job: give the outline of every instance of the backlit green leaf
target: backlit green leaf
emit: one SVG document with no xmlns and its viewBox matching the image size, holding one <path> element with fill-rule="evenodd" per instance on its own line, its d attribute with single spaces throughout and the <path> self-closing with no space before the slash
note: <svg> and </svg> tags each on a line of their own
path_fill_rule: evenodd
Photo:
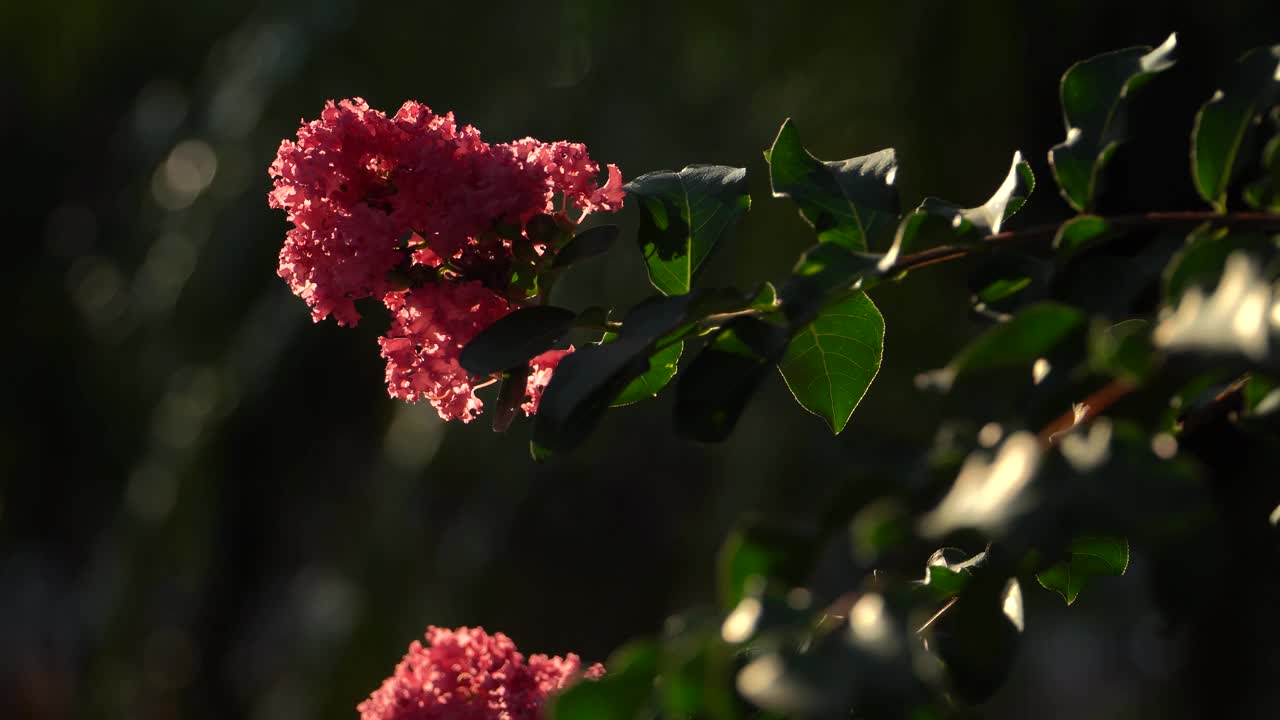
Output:
<svg viewBox="0 0 1280 720">
<path fill-rule="evenodd" d="M 835 434 L 841 432 L 879 370 L 883 350 L 884 320 L 874 303 L 862 292 L 848 299 L 822 309 L 813 320 L 796 333 L 778 365 L 792 393 L 801 406 L 825 419 Z"/>
<path fill-rule="evenodd" d="M 862 251 L 891 236 L 897 223 L 899 204 L 894 182 L 897 166 L 895 152 L 888 149 L 864 156 L 838 161 L 821 161 L 804 149 L 793 123 L 788 119 L 782 126 L 772 148 L 766 152 L 774 197 L 790 197 L 798 206 L 802 216 L 816 231 L 820 241 L 837 243 L 851 250 Z"/>
<path fill-rule="evenodd" d="M 917 211 L 939 216 L 949 224 L 955 236 L 975 240 L 999 233 L 1004 222 L 1015 214 L 1023 205 L 1034 189 L 1035 181 L 1030 165 L 1023 159 L 1020 152 L 1015 152 L 1010 169 L 1004 181 L 991 197 L 981 207 L 965 208 L 938 198 L 926 198 Z M 913 226 L 909 224 L 902 239 L 903 244 L 916 245 Z"/>
<path fill-rule="evenodd" d="M 626 185 L 626 192 L 638 200 L 642 210 L 638 241 L 645 258 L 651 283 L 665 295 L 689 293 L 696 275 L 717 245 L 750 208 L 746 169 L 714 165 L 691 165 L 678 172 L 663 171 L 642 175 Z"/>
<path fill-rule="evenodd" d="M 1122 537 L 1096 536 L 1085 536 L 1071 542 L 1067 560 L 1036 574 L 1037 579 L 1043 587 L 1058 592 L 1069 605 L 1073 604 L 1081 591 L 1091 578 L 1099 576 L 1122 576 L 1129 564 L 1129 548 L 1127 540 Z"/>
<path fill-rule="evenodd" d="M 653 354 L 649 360 L 650 365 L 648 371 L 631 381 L 611 403 L 613 407 L 623 406 L 654 397 L 675 377 L 684 343 L 677 342 Z"/>
<path fill-rule="evenodd" d="M 1064 260 L 1103 239 L 1111 230 L 1111 224 L 1102 217 L 1086 214 L 1074 217 L 1061 225 L 1055 235 L 1053 246 L 1058 252 L 1060 257 Z"/>
<path fill-rule="evenodd" d="M 1171 34 L 1159 48 L 1137 47 L 1105 53 L 1075 64 L 1062 76 L 1060 94 L 1067 134 L 1065 141 L 1053 147 L 1049 154 L 1051 166 L 1063 197 L 1078 211 L 1087 211 L 1093 208 L 1099 189 L 1101 173 L 1118 146 L 1127 137 L 1126 104 L 1131 95 L 1155 74 L 1173 66 L 1176 36 Z"/>
<path fill-rule="evenodd" d="M 1240 155 L 1248 136 L 1259 124 L 1262 115 L 1280 100 L 1280 44 L 1269 47 L 1257 48 L 1244 55 L 1237 63 L 1232 78 L 1198 111 L 1192 136 L 1192 170 L 1197 189 L 1201 196 L 1219 212 L 1226 212 L 1229 186 L 1243 159 Z"/>
</svg>

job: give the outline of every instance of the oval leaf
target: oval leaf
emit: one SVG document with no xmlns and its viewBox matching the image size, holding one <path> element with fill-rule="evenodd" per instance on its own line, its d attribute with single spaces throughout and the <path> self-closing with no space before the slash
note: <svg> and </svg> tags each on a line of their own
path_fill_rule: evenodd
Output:
<svg viewBox="0 0 1280 720">
<path fill-rule="evenodd" d="M 678 433 L 702 442 L 719 442 L 728 437 L 750 398 L 783 351 L 789 338 L 786 330 L 752 317 L 738 317 L 726 324 L 683 372 L 677 385 L 675 407 L 675 426 Z"/>
<path fill-rule="evenodd" d="M 463 348 L 459 356 L 459 364 L 472 375 L 484 376 L 517 367 L 550 348 L 570 329 L 576 316 L 573 311 L 553 306 L 535 306 L 517 310 L 499 319 L 479 334 Z"/>
<path fill-rule="evenodd" d="M 1095 215 L 1084 214 L 1074 217 L 1061 225 L 1055 235 L 1053 246 L 1058 252 L 1060 258 L 1063 262 L 1085 249 L 1094 245 L 1109 235 L 1111 231 L 1111 225 L 1106 219 Z"/>
<path fill-rule="evenodd" d="M 639 198 L 642 210 L 638 241 L 646 261 L 650 280 L 655 288 L 667 296 L 690 292 L 694 277 L 723 237 L 750 208 L 746 169 L 712 165 L 691 165 L 678 172 L 662 171 L 643 175 L 625 186 L 627 193 Z"/>
<path fill-rule="evenodd" d="M 884 320 L 874 303 L 862 292 L 850 298 L 819 311 L 816 318 L 794 336 L 779 363 L 779 368 L 791 392 L 803 408 L 824 418 L 835 434 L 840 433 L 876 375 L 882 359 L 884 328 Z"/>
<path fill-rule="evenodd" d="M 577 234 L 562 248 L 558 251 L 551 265 L 552 269 L 560 269 L 607 252 L 619 236 L 620 231 L 618 225 L 602 225 L 585 230 Z"/>
</svg>

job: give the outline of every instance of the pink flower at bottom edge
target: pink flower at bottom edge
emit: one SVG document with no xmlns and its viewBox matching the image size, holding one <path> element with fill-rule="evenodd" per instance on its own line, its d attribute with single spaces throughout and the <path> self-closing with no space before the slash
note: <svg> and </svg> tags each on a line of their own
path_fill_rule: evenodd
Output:
<svg viewBox="0 0 1280 720">
<path fill-rule="evenodd" d="M 462 627 L 455 630 L 431 626 L 426 633 L 427 645 L 414 641 L 392 675 L 357 708 L 362 720 L 541 720 L 543 705 L 549 695 L 583 678 L 596 679 L 603 675 L 604 667 L 596 663 L 583 671 L 579 657 L 571 653 L 563 657 L 541 655 L 523 656 L 510 638 L 501 633 L 488 634 L 481 628 Z"/>
</svg>

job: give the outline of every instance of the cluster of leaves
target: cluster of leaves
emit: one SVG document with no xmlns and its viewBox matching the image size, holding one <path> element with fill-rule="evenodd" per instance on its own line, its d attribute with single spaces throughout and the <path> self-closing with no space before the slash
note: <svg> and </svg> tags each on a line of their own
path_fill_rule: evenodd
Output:
<svg viewBox="0 0 1280 720">
<path fill-rule="evenodd" d="M 1159 46 L 1116 50 L 1076 64 L 1061 79 L 1066 138 L 1047 155 L 1061 196 L 1080 214 L 1053 226 L 1006 230 L 1036 186 L 1029 164 L 1015 152 L 1008 175 L 984 204 L 972 208 L 931 197 L 903 214 L 894 184 L 897 167 L 893 149 L 833 162 L 815 158 L 788 120 L 765 155 L 774 196 L 792 200 L 818 239 L 782 283 L 745 291 L 694 287 L 698 272 L 750 207 L 745 169 L 705 165 L 641 176 L 626 188 L 642 214 L 638 239 L 656 294 L 615 319 L 606 311 L 532 307 L 506 317 L 468 346 L 463 366 L 480 374 L 520 365 L 579 327 L 604 333 L 560 364 L 532 426 L 532 447 L 538 459 L 570 450 L 583 441 L 608 407 L 651 397 L 675 381 L 675 429 L 699 441 L 727 438 L 758 385 L 776 365 L 799 404 L 841 432 L 880 368 L 885 321 L 866 292 L 926 264 L 965 257 L 972 266 L 972 307 L 993 324 L 942 368 L 919 377 L 920 388 L 946 393 L 957 410 L 930 454 L 895 473 L 878 495 L 861 490 L 812 532 L 746 525 L 727 542 L 720 561 L 721 608 L 672 618 L 662 638 L 630 645 L 615 656 L 603 681 L 578 685 L 553 701 L 551 715 L 560 720 L 641 717 L 942 717 L 993 694 L 1008 673 L 1025 623 L 1021 595 L 1036 583 L 1074 603 L 1093 578 L 1126 572 L 1131 541 L 1159 566 L 1200 530 L 1222 520 L 1209 483 L 1213 449 L 1203 433 L 1234 432 L 1272 453 L 1280 414 L 1280 45 L 1242 56 L 1229 80 L 1191 119 L 1191 178 L 1209 210 L 1109 216 L 1096 214 L 1110 162 L 1136 132 L 1127 120 L 1140 93 L 1175 64 L 1176 38 Z M 1263 527 L 1280 519 L 1280 487 L 1269 478 L 1251 485 L 1244 520 Z M 842 569 L 836 582 L 818 580 L 834 556 Z"/>
</svg>

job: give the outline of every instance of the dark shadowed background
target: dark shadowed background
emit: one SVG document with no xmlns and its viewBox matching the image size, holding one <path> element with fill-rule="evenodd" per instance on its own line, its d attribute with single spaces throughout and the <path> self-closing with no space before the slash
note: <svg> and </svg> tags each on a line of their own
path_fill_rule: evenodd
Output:
<svg viewBox="0 0 1280 720">
<path fill-rule="evenodd" d="M 595 662 L 628 638 L 655 633 L 670 612 L 713 601 L 715 552 L 726 531 L 747 512 L 802 524 L 816 517 L 838 489 L 933 437 L 943 401 L 914 388 L 915 374 L 940 365 L 980 327 L 969 315 L 963 271 L 939 266 L 873 293 L 887 320 L 884 368 L 845 433 L 835 438 L 772 377 L 725 445 L 695 447 L 671 433 L 669 397 L 611 412 L 584 449 L 546 466 L 528 460 L 525 424 L 496 436 L 485 422 L 443 425 L 429 408 L 388 399 L 376 339 L 387 323 L 375 312 L 356 330 L 310 322 L 306 307 L 274 273 L 286 218 L 266 206 L 267 168 L 279 143 L 331 99 L 360 96 L 389 113 L 411 97 L 477 126 L 492 143 L 526 136 L 586 142 L 597 161 L 617 163 L 628 177 L 698 161 L 749 167 L 755 208 L 706 271 L 704 283 L 744 286 L 782 277 L 814 237 L 787 201 L 770 199 L 762 152 L 788 116 L 818 156 L 837 159 L 895 146 L 905 207 L 929 193 L 977 205 L 1000 183 L 1015 148 L 1029 156 L 1042 184 L 1018 223 L 1065 218 L 1068 208 L 1052 189 L 1044 152 L 1063 137 L 1056 80 L 1073 60 L 1179 32 L 1186 68 L 1174 93 L 1192 107 L 1213 92 L 1213 79 L 1246 48 L 1280 40 L 1280 7 L 1271 3 L 900 2 L 680 3 L 515 2 L 419 3 L 295 0 L 176 3 L 67 0 L 0 3 L 0 148 L 11 172 L 5 204 L 11 299 L 0 434 L 0 716 L 11 718 L 348 718 L 427 625 L 480 624 L 510 634 L 525 652 L 576 652 Z M 1065 718 L 1175 714 L 1186 685 L 1179 634 L 1166 632 L 1146 593 L 1140 555 L 1127 578 L 1102 582 L 1067 613 L 1055 595 L 1027 588 L 1030 623 L 1013 678 L 988 708 L 991 716 Z M 630 208 L 619 215 L 626 241 L 558 286 L 558 304 L 632 303 L 648 292 Z M 1149 128 L 1173 169 L 1117 169 L 1137 206 L 1148 196 L 1193 198 L 1184 168 L 1191 110 Z"/>
</svg>

